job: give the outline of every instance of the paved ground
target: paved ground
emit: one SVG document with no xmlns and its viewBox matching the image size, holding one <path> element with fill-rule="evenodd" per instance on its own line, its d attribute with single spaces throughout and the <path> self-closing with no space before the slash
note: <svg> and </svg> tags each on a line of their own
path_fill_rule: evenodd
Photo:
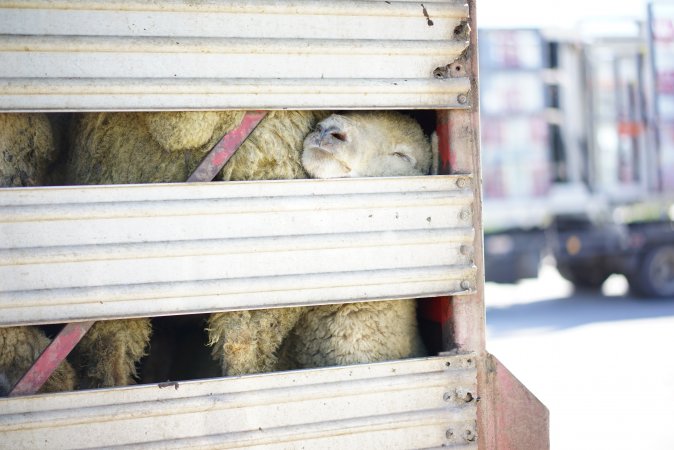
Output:
<svg viewBox="0 0 674 450">
<path fill-rule="evenodd" d="M 545 266 L 538 279 L 525 281 L 515 285 L 487 284 L 486 290 L 488 350 L 495 355 L 551 410 L 551 449 L 556 450 L 610 450 L 625 449 L 674 450 L 674 300 L 640 300 L 629 296 L 624 278 L 614 276 L 605 282 L 602 294 L 574 293 L 570 285 L 558 275 L 554 268 Z"/>
</svg>

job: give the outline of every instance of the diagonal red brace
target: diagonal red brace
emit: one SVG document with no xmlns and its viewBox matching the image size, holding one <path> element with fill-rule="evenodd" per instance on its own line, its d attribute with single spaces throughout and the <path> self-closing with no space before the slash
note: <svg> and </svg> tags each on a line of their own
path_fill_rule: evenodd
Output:
<svg viewBox="0 0 674 450">
<path fill-rule="evenodd" d="M 238 149 L 266 115 L 267 111 L 252 111 L 246 113 L 240 125 L 235 129 L 227 133 L 223 137 L 213 148 L 190 176 L 186 182 L 205 182 L 212 181 L 217 174 Z"/>
<path fill-rule="evenodd" d="M 63 361 L 91 327 L 95 321 L 74 323 L 67 324 L 64 328 L 45 349 L 25 375 L 20 379 L 10 392 L 9 396 L 31 395 L 37 393 L 58 366 Z M 252 111 L 246 113 L 240 125 L 235 129 L 230 131 L 214 146 L 187 180 L 189 182 L 210 182 L 224 166 L 267 114 L 267 111 Z"/>
<path fill-rule="evenodd" d="M 66 358 L 69 353 L 82 338 L 95 322 L 90 320 L 89 322 L 71 323 L 67 324 L 40 355 L 33 365 L 28 371 L 17 383 L 9 393 L 9 397 L 35 394 L 43 385 L 62 361 Z"/>
</svg>

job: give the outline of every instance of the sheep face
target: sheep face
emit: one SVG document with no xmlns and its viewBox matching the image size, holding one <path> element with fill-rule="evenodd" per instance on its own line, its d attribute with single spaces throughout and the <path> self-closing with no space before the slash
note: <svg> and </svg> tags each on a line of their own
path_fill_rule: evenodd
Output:
<svg viewBox="0 0 674 450">
<path fill-rule="evenodd" d="M 364 177 L 381 176 L 410 176 L 427 174 L 430 166 L 431 158 L 430 144 L 416 121 L 399 113 L 387 112 L 359 112 L 343 115 L 333 115 L 319 123 L 315 130 L 305 138 L 302 162 L 309 175 L 314 178 Z"/>
</svg>

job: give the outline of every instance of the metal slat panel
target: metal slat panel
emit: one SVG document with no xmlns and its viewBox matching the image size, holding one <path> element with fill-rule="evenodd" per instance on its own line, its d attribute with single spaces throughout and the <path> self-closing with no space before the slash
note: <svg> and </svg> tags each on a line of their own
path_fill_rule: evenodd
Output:
<svg viewBox="0 0 674 450">
<path fill-rule="evenodd" d="M 80 448 L 126 446 L 137 448 L 298 448 L 305 444 L 315 448 L 424 448 L 456 445 L 470 449 L 475 445 L 476 391 L 476 355 L 466 354 L 394 362 L 187 382 L 162 388 L 155 385 L 7 399 L 0 399 L 0 440 L 9 448 Z"/>
<path fill-rule="evenodd" d="M 355 180 L 290 180 L 286 181 L 0 189 L 0 325 L 5 325 L 144 316 L 429 296 L 468 292 L 477 284 L 471 251 L 474 234 L 471 217 L 473 195 L 470 176 L 437 176 L 404 178 L 375 178 Z"/>
<path fill-rule="evenodd" d="M 466 33 L 454 31 L 467 19 L 467 5 L 460 1 L 411 2 L 349 1 L 318 2 L 314 1 L 190 2 L 166 0 L 154 2 L 128 0 L 110 1 L 63 1 L 29 0 L 2 2 L 0 12 L 0 111 L 48 110 L 191 109 L 248 108 L 411 108 L 468 107 L 464 99 L 471 86 L 466 77 L 435 79 L 434 70 L 454 62 L 467 47 Z"/>
<path fill-rule="evenodd" d="M 2 4 L 3 12 L 0 24 L 4 34 L 33 35 L 138 36 L 188 36 L 290 38 L 400 39 L 404 40 L 445 39 L 451 38 L 453 29 L 448 25 L 468 18 L 468 4 L 464 1 L 432 0 L 424 2 L 424 8 L 419 2 L 407 0 L 386 2 L 359 0 L 335 0 L 329 3 L 321 0 L 298 0 L 288 1 L 260 0 L 233 1 L 213 0 L 192 1 L 178 0 L 159 0 L 150 2 L 143 0 L 4 0 Z M 400 25 L 397 29 L 385 28 L 382 24 Z M 434 24 L 429 24 L 423 8 Z"/>
</svg>

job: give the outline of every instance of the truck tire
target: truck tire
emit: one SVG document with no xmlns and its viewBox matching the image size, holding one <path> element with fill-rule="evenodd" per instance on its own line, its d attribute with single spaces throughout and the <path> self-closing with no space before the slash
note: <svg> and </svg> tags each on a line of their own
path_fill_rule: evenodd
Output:
<svg viewBox="0 0 674 450">
<path fill-rule="evenodd" d="M 610 274 L 608 273 L 600 267 L 587 265 L 580 265 L 558 264 L 557 269 L 561 276 L 573 284 L 575 288 L 586 290 L 599 290 Z"/>
<path fill-rule="evenodd" d="M 668 244 L 650 248 L 644 255 L 634 274 L 627 276 L 631 290 L 636 294 L 643 297 L 668 298 L 674 298 L 674 245 Z"/>
</svg>

